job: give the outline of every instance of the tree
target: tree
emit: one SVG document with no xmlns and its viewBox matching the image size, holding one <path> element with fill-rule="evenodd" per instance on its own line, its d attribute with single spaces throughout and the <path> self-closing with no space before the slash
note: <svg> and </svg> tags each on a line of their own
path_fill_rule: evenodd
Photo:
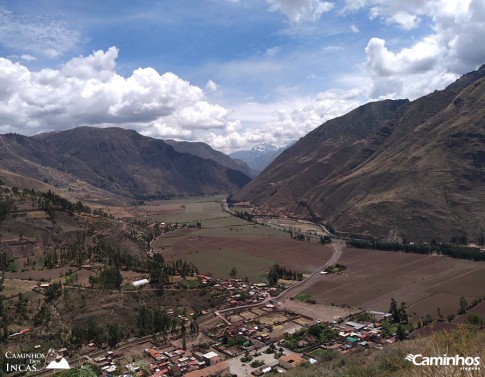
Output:
<svg viewBox="0 0 485 377">
<path fill-rule="evenodd" d="M 468 304 L 465 298 L 462 296 L 461 298 L 460 296 L 459 307 L 458 314 L 465 314 L 467 310 Z"/>
<path fill-rule="evenodd" d="M 62 292 L 62 287 L 61 283 L 53 283 L 46 288 L 45 293 L 46 301 L 51 302 L 49 301 L 53 301 L 57 299 L 61 296 Z"/>
<path fill-rule="evenodd" d="M 467 322 L 473 325 L 480 327 L 482 326 L 484 321 L 483 320 L 479 314 L 475 312 L 469 312 L 467 315 Z"/>
<path fill-rule="evenodd" d="M 123 279 L 121 272 L 117 266 L 104 266 L 99 272 L 97 276 L 89 276 L 89 282 L 94 285 L 97 285 L 105 289 L 120 289 Z"/>
<path fill-rule="evenodd" d="M 401 340 L 405 339 L 407 335 L 404 326 L 401 324 L 399 324 L 396 331 L 396 337 L 400 340 Z"/>
<path fill-rule="evenodd" d="M 122 340 L 123 336 L 123 332 L 121 328 L 119 327 L 117 323 L 112 323 L 108 324 L 108 338 L 107 342 L 110 347 L 114 347 Z"/>
<path fill-rule="evenodd" d="M 399 323 L 400 321 L 400 315 L 396 300 L 393 298 L 391 298 L 391 300 L 389 312 L 391 315 L 394 323 Z"/>
<path fill-rule="evenodd" d="M 272 286 L 276 286 L 278 282 L 279 276 L 279 265 L 275 263 L 268 273 L 267 277 L 269 285 Z"/>
<path fill-rule="evenodd" d="M 443 321 L 443 316 L 439 307 L 437 309 L 437 316 L 439 321 Z"/>
<path fill-rule="evenodd" d="M 399 323 L 408 323 L 408 316 L 406 310 L 406 304 L 405 302 L 401 302 L 401 305 L 399 311 Z"/>
<path fill-rule="evenodd" d="M 140 335 L 147 335 L 153 332 L 154 328 L 154 313 L 152 309 L 148 308 L 144 305 L 140 307 L 140 310 L 138 314 L 138 326 L 140 333 Z"/>
<path fill-rule="evenodd" d="M 45 324 L 46 324 L 50 321 L 51 315 L 51 311 L 47 304 L 43 303 L 40 309 L 35 315 L 33 319 L 34 324 L 35 326 L 39 326 Z"/>
<path fill-rule="evenodd" d="M 235 278 L 237 275 L 237 271 L 235 267 L 232 267 L 231 271 L 230 271 L 229 275 L 231 278 Z"/>
<path fill-rule="evenodd" d="M 104 330 L 97 324 L 93 318 L 92 318 L 88 321 L 87 334 L 87 339 L 92 340 L 98 347 L 102 345 L 106 340 L 106 338 Z"/>
</svg>

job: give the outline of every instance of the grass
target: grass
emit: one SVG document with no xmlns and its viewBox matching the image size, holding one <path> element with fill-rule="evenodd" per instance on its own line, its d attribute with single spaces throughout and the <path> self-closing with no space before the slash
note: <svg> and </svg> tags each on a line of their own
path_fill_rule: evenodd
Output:
<svg viewBox="0 0 485 377">
<path fill-rule="evenodd" d="M 215 219 L 223 217 L 230 217 L 230 215 L 221 211 L 221 198 L 217 197 L 211 198 L 199 198 L 175 201 L 183 206 L 177 213 L 168 214 L 164 220 L 166 222 L 191 222 L 199 220 L 203 222 L 204 220 Z"/>
<path fill-rule="evenodd" d="M 430 336 L 397 343 L 380 351 L 372 351 L 350 355 L 343 355 L 339 353 L 324 353 L 329 350 L 315 350 L 310 353 L 321 362 L 312 366 L 300 366 L 289 371 L 285 376 L 292 377 L 405 377 L 433 377 L 437 376 L 448 377 L 473 377 L 483 376 L 483 361 L 485 357 L 485 332 L 477 331 L 477 327 L 462 326 L 454 330 L 437 332 Z M 420 354 L 424 356 L 461 355 L 468 357 L 481 357 L 482 363 L 480 371 L 463 371 L 458 367 L 452 366 L 446 367 L 437 365 L 425 366 L 415 366 L 404 358 L 409 354 Z"/>
<path fill-rule="evenodd" d="M 210 250 L 198 253 L 185 254 L 184 259 L 195 264 L 201 273 L 206 273 L 210 272 L 214 277 L 228 278 L 232 267 L 235 267 L 237 271 L 237 277 L 241 278 L 248 277 L 251 282 L 266 282 L 266 275 L 263 269 L 268 269 L 277 262 L 271 260 L 221 248 L 214 250 Z"/>
<path fill-rule="evenodd" d="M 331 350 L 326 350 L 319 348 L 310 352 L 310 354 L 322 362 L 326 362 L 330 361 L 334 359 L 338 356 L 338 352 Z"/>
<path fill-rule="evenodd" d="M 294 298 L 303 302 L 305 302 L 309 300 L 313 299 L 313 297 L 307 294 L 303 293 L 300 293 L 295 296 L 294 297 Z"/>
</svg>

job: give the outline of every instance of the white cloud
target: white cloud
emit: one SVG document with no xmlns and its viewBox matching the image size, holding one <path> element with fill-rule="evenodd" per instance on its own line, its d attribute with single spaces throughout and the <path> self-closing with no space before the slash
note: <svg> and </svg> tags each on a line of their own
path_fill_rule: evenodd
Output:
<svg viewBox="0 0 485 377">
<path fill-rule="evenodd" d="M 234 130 L 234 123 L 228 120 L 229 111 L 221 106 L 207 102 L 203 90 L 169 72 L 160 75 L 154 68 L 139 68 L 126 78 L 116 73 L 117 48 L 113 47 L 105 51 L 96 51 L 86 57 L 80 56 L 70 60 L 57 70 L 46 69 L 36 72 L 31 71 L 19 63 L 15 63 L 7 59 L 0 58 L 0 132 L 10 132 L 14 130 L 21 133 L 30 134 L 51 130 L 70 128 L 83 125 L 108 126 L 117 126 L 135 129 L 144 134 L 155 137 L 167 137 L 189 139 L 193 137 L 196 130 L 225 129 Z"/>
<path fill-rule="evenodd" d="M 26 54 L 19 55 L 10 55 L 7 57 L 8 59 L 21 60 L 29 62 L 32 61 L 36 61 L 37 59 L 37 58 L 31 55 L 27 54 Z"/>
<path fill-rule="evenodd" d="M 354 33 L 359 33 L 360 31 L 358 27 L 354 24 L 353 23 L 350 27 L 351 31 Z"/>
<path fill-rule="evenodd" d="M 212 92 L 216 92 L 219 89 L 217 84 L 214 81 L 210 80 L 209 80 L 206 85 L 205 88 Z"/>
<path fill-rule="evenodd" d="M 418 16 L 410 14 L 411 13 L 405 12 L 397 12 L 397 13 L 393 15 L 388 18 L 388 22 L 398 24 L 402 29 L 406 30 L 416 29 L 419 25 L 421 20 Z"/>
<path fill-rule="evenodd" d="M 288 17 L 290 21 L 296 23 L 308 21 L 317 21 L 324 13 L 328 12 L 334 8 L 335 4 L 331 2 L 319 0 L 265 0 L 271 4 L 270 11 L 279 11 L 283 13 Z"/>
<path fill-rule="evenodd" d="M 27 61 L 35 61 L 38 59 L 33 56 L 28 54 L 24 54 L 20 56 L 21 59 Z"/>
<path fill-rule="evenodd" d="M 344 50 L 344 47 L 340 45 L 330 45 L 322 48 L 322 51 L 329 52 L 336 52 Z"/>
<path fill-rule="evenodd" d="M 367 57 L 367 64 L 372 74 L 380 77 L 385 76 L 390 76 L 398 74 L 412 74 L 427 71 L 431 69 L 439 58 L 441 52 L 439 44 L 435 37 L 426 37 L 411 48 L 406 48 L 396 53 L 391 52 L 385 45 L 385 41 L 378 38 L 372 38 L 369 42 L 365 50 Z"/>
<path fill-rule="evenodd" d="M 81 33 L 67 26 L 65 22 L 45 17 L 29 18 L 17 16 L 7 10 L 0 8 L 0 44 L 14 51 L 22 51 L 36 54 L 46 56 L 50 58 L 58 58 L 78 44 L 82 38 Z"/>
<path fill-rule="evenodd" d="M 408 47 L 393 50 L 388 47 L 385 40 L 378 38 L 372 38 L 365 49 L 367 70 L 373 80 L 371 96 L 375 98 L 398 97 L 416 98 L 436 89 L 441 89 L 455 80 L 459 75 L 474 69 L 485 62 L 485 45 L 482 40 L 485 33 L 485 3 L 481 0 L 431 0 L 425 2 L 414 0 L 404 2 L 377 0 L 347 0 L 346 7 L 348 11 L 370 6 L 369 17 L 374 18 L 378 17 L 386 23 L 393 23 L 406 30 L 415 29 L 425 16 L 431 20 L 432 32 L 416 41 Z"/>
<path fill-rule="evenodd" d="M 281 51 L 281 47 L 277 46 L 270 48 L 268 48 L 265 53 L 268 56 L 273 56 L 277 54 Z"/>
<path fill-rule="evenodd" d="M 285 146 L 294 140 L 304 136 L 309 132 L 328 120 L 345 114 L 361 104 L 363 91 L 352 88 L 352 90 L 330 90 L 320 93 L 312 99 L 308 98 L 293 99 L 288 101 L 264 104 L 256 103 L 247 103 L 235 110 L 234 115 L 238 116 L 243 122 L 255 123 L 255 127 L 232 131 L 222 134 L 211 134 L 204 140 L 215 148 L 227 153 L 240 149 L 248 149 L 260 143 L 267 142 L 279 146 Z"/>
</svg>

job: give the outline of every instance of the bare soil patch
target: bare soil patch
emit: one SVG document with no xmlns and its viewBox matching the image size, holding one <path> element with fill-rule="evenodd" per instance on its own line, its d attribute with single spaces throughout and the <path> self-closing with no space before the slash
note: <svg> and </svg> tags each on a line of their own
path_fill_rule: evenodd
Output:
<svg viewBox="0 0 485 377">
<path fill-rule="evenodd" d="M 272 262 L 276 261 L 281 265 L 298 272 L 311 273 L 333 255 L 333 250 L 329 245 L 324 246 L 315 242 L 303 242 L 289 239 L 279 234 L 272 236 L 272 232 L 281 233 L 281 232 L 269 230 L 270 236 L 259 236 L 251 234 L 251 228 L 242 232 L 231 231 L 232 237 L 223 236 L 205 235 L 204 230 L 181 233 L 176 238 L 168 239 L 169 235 L 160 238 L 156 245 L 165 249 L 164 256 L 169 252 L 175 258 L 190 259 L 189 255 L 196 253 L 202 254 L 220 250 L 238 253 L 242 255 L 265 259 Z M 218 232 L 231 232 L 227 229 Z M 217 261 L 222 262 L 222 258 Z"/>
<path fill-rule="evenodd" d="M 357 312 L 359 310 L 348 308 L 343 308 L 332 306 L 317 304 L 316 305 L 312 304 L 304 303 L 298 300 L 286 300 L 278 304 L 278 308 L 287 309 L 293 312 L 312 318 L 316 320 L 325 321 L 332 321 L 341 319 L 346 317 L 353 313 Z M 300 320 L 297 321 L 300 323 Z"/>
<path fill-rule="evenodd" d="M 25 294 L 23 293 L 29 292 L 37 285 L 35 281 L 30 281 L 15 279 L 5 279 L 4 285 L 4 289 L 2 293 L 5 297 L 10 297 L 18 295 L 20 293 Z"/>
<path fill-rule="evenodd" d="M 60 281 L 69 270 L 75 271 L 75 269 L 68 267 L 62 267 L 58 268 L 39 270 L 35 270 L 20 272 L 5 272 L 5 276 L 7 279 L 11 279 L 32 280 L 34 286 L 36 282 L 42 279 L 53 282 Z"/>
<path fill-rule="evenodd" d="M 439 307 L 443 316 L 457 313 L 459 297 L 474 298 L 484 294 L 485 278 L 485 263 L 435 256 L 346 248 L 339 262 L 347 266 L 347 270 L 339 274 L 325 275 L 304 292 L 314 297 L 319 302 L 330 304 L 343 305 L 369 310 L 388 311 L 391 298 L 395 298 L 398 302 L 406 301 L 409 313 L 415 312 L 420 316 L 429 314 L 434 318 Z"/>
</svg>

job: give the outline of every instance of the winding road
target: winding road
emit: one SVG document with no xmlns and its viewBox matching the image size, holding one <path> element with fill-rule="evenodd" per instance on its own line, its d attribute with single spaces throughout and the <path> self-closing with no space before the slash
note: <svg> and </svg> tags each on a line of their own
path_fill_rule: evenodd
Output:
<svg viewBox="0 0 485 377">
<path fill-rule="evenodd" d="M 221 314 L 226 313 L 230 313 L 236 311 L 250 309 L 266 305 L 269 301 L 276 302 L 281 305 L 284 301 L 305 290 L 315 283 L 320 276 L 321 278 L 320 272 L 326 268 L 337 263 L 342 254 L 342 250 L 346 243 L 342 241 L 335 241 L 331 244 L 334 249 L 334 252 L 331 258 L 321 267 L 317 269 L 305 279 L 294 286 L 287 289 L 278 295 L 272 298 L 268 294 L 264 300 L 258 303 L 245 305 L 219 310 L 213 313 L 229 325 L 231 323 Z"/>
<path fill-rule="evenodd" d="M 279 295 L 273 298 L 273 301 L 283 301 L 292 297 L 310 287 L 320 276 L 321 278 L 320 272 L 328 267 L 336 264 L 340 258 L 342 253 L 343 246 L 345 246 L 345 242 L 339 241 L 333 241 L 331 245 L 333 246 L 334 252 L 332 256 L 323 266 L 319 268 L 315 271 L 309 276 L 305 279 L 294 286 L 289 288 L 283 292 Z"/>
</svg>

